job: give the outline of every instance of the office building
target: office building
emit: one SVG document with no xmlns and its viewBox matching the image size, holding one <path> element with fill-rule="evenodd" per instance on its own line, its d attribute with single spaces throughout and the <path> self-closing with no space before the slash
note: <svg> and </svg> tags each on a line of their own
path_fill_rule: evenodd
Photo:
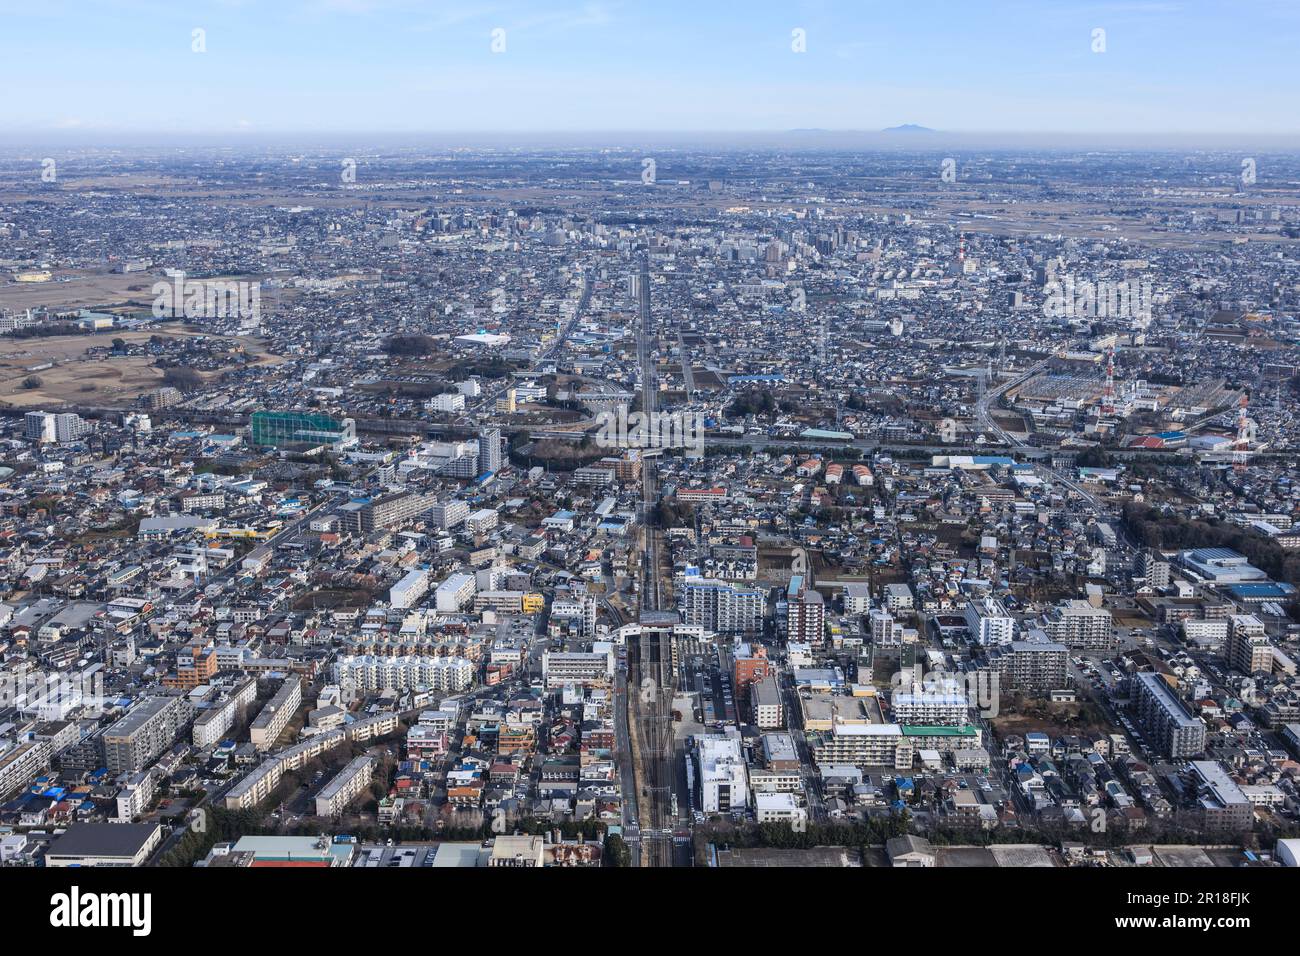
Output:
<svg viewBox="0 0 1300 956">
<path fill-rule="evenodd" d="M 701 810 L 706 814 L 721 814 L 744 811 L 748 806 L 748 777 L 739 736 L 734 734 L 719 735 L 702 735 L 696 737 L 697 777 Z"/>
</svg>

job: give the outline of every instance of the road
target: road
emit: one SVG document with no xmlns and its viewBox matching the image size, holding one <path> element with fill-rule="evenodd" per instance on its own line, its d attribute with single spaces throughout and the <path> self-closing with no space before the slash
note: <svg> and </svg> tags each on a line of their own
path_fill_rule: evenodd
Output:
<svg viewBox="0 0 1300 956">
<path fill-rule="evenodd" d="M 1022 384 L 1048 366 L 1051 360 L 1047 359 L 1036 364 L 1014 378 L 985 393 L 976 403 L 976 419 L 983 428 L 996 436 L 1001 443 L 1011 447 L 1020 448 L 1026 447 L 1023 441 L 1007 432 L 993 419 L 990 409 L 1007 391 Z"/>
<path fill-rule="evenodd" d="M 532 364 L 537 365 L 550 359 L 561 349 L 577 323 L 585 313 L 589 305 L 594 284 L 589 276 L 584 278 L 583 290 L 578 304 L 572 316 L 550 345 L 538 355 Z M 514 385 L 514 376 L 506 378 L 500 386 L 488 392 L 483 392 L 473 410 L 480 413 L 490 413 L 494 411 L 496 402 Z"/>
<path fill-rule="evenodd" d="M 993 418 L 990 410 L 992 405 L 1009 390 L 1023 383 L 1047 366 L 1050 360 L 1046 360 L 1031 367 L 1023 373 L 985 394 L 978 402 L 976 408 L 976 417 L 982 427 L 991 432 L 1002 442 L 1018 450 L 1029 447 L 1020 439 L 1004 430 Z M 1050 467 L 1039 464 L 1039 468 L 1048 478 L 1065 486 L 1085 501 L 1099 518 L 1108 517 L 1110 509 L 1093 493 L 1085 489 L 1076 481 Z M 1126 548 L 1136 547 L 1128 538 L 1122 525 L 1117 520 L 1113 525 L 1120 543 Z"/>
</svg>

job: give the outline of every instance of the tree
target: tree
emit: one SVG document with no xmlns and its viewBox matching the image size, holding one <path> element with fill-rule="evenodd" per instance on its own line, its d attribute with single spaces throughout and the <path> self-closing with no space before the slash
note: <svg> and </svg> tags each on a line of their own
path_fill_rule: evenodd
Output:
<svg viewBox="0 0 1300 956">
<path fill-rule="evenodd" d="M 626 843 L 620 835 L 610 834 L 605 838 L 602 857 L 602 865 L 612 867 L 631 867 L 631 853 Z"/>
<path fill-rule="evenodd" d="M 384 344 L 384 349 L 389 355 L 408 356 L 418 356 L 427 355 L 433 352 L 435 347 L 434 341 L 431 337 L 421 334 L 402 334 L 391 336 Z"/>
<path fill-rule="evenodd" d="M 191 392 L 196 390 L 201 386 L 203 381 L 202 377 L 198 372 L 191 368 L 180 366 L 175 366 L 167 369 L 164 375 L 164 383 L 178 389 L 183 392 Z"/>
<path fill-rule="evenodd" d="M 22 388 L 29 390 L 34 390 L 40 388 L 43 384 L 43 380 L 38 376 L 32 375 L 25 378 L 21 384 Z"/>
</svg>

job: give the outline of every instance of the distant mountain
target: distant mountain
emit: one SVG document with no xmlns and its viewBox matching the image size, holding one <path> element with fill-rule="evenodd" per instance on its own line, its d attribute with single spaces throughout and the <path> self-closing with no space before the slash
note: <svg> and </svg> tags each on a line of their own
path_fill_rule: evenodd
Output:
<svg viewBox="0 0 1300 956">
<path fill-rule="evenodd" d="M 885 133 L 935 133 L 936 131 L 930 128 L 914 124 L 903 124 L 903 125 L 887 128 L 881 131 Z"/>
</svg>

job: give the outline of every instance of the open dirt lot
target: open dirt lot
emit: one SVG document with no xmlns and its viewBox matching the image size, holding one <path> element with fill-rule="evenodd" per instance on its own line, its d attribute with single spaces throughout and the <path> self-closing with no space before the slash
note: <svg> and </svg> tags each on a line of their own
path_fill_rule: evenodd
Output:
<svg viewBox="0 0 1300 956">
<path fill-rule="evenodd" d="M 152 358 L 141 356 L 110 358 L 86 355 L 91 347 L 110 348 L 114 337 L 130 342 L 146 341 L 153 335 L 174 338 L 199 336 L 205 334 L 192 329 L 174 329 L 125 332 L 113 330 L 91 335 L 63 336 L 40 339 L 0 339 L 0 405 L 23 409 L 41 409 L 67 404 L 118 407 L 128 405 L 142 394 L 163 384 L 163 372 L 154 366 Z M 276 364 L 280 359 L 267 353 L 259 341 L 250 337 L 228 337 L 231 344 L 240 344 L 262 364 Z M 32 374 L 41 380 L 40 388 L 28 389 L 21 384 Z M 53 362 L 54 366 L 43 370 L 36 367 Z"/>
</svg>

